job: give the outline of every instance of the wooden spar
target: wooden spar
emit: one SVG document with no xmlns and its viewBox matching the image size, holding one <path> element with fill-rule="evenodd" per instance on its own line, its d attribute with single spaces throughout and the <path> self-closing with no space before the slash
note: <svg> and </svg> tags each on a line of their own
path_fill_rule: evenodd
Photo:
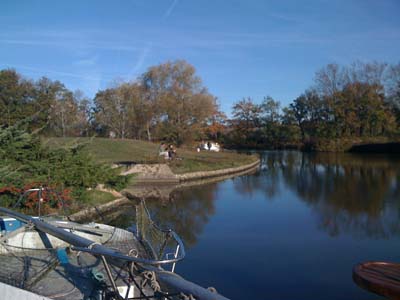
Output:
<svg viewBox="0 0 400 300">
<path fill-rule="evenodd" d="M 110 263 L 115 265 L 122 266 L 127 265 L 127 263 L 132 262 L 147 265 L 142 267 L 146 270 L 150 270 L 156 272 L 158 280 L 167 285 L 187 295 L 192 294 L 196 299 L 203 300 L 228 300 L 228 299 L 218 294 L 188 281 L 179 276 L 174 273 L 164 271 L 161 269 L 156 267 L 163 263 L 173 263 L 177 261 L 176 259 L 157 261 L 128 256 L 118 251 L 114 250 L 85 238 L 76 235 L 66 230 L 52 225 L 40 219 L 33 218 L 29 216 L 1 207 L 0 206 L 0 211 L 25 223 L 32 224 L 36 230 L 53 236 L 73 246 L 73 250 L 83 251 L 91 254 L 95 256 L 111 258 Z"/>
<path fill-rule="evenodd" d="M 390 299 L 396 300 L 400 300 L 400 264 L 396 263 L 382 262 L 367 262 L 356 265 L 353 270 L 353 279 L 357 285 L 358 285 L 362 288 L 374 293 L 381 295 Z"/>
</svg>

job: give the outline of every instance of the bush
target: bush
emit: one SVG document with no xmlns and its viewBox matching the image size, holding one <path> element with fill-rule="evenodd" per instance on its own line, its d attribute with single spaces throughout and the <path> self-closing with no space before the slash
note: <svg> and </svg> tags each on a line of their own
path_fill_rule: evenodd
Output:
<svg viewBox="0 0 400 300">
<path fill-rule="evenodd" d="M 70 190 L 73 197 L 79 199 L 88 188 L 94 188 L 100 183 L 106 183 L 110 188 L 123 189 L 127 183 L 128 178 L 124 178 L 118 175 L 116 170 L 105 164 L 100 164 L 94 161 L 88 153 L 79 145 L 72 148 L 56 149 L 51 149 L 42 145 L 39 138 L 36 134 L 29 133 L 14 126 L 7 128 L 0 128 L 0 189 L 5 188 L 3 195 L 7 202 L 11 201 L 11 190 L 16 189 L 21 190 L 34 182 L 39 186 L 51 186 L 55 189 L 60 190 Z"/>
</svg>

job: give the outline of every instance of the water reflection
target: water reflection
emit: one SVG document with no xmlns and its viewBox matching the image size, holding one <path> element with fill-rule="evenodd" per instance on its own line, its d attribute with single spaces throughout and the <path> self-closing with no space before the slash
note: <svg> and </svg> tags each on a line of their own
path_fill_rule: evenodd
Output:
<svg viewBox="0 0 400 300">
<path fill-rule="evenodd" d="M 400 157 L 394 156 L 327 153 L 309 153 L 276 151 L 261 153 L 261 165 L 258 172 L 234 178 L 232 182 L 234 191 L 244 199 L 250 199 L 253 194 L 261 193 L 267 201 L 283 201 L 289 191 L 308 206 L 316 217 L 318 227 L 332 236 L 348 233 L 356 237 L 387 238 L 400 233 Z M 145 186 L 128 189 L 131 199 L 145 199 L 154 220 L 163 226 L 172 228 L 180 234 L 188 247 L 194 246 L 202 232 L 204 227 L 215 213 L 215 204 L 221 184 L 214 180 L 202 182 L 185 184 L 177 186 L 170 185 L 153 187 Z M 108 223 L 121 227 L 128 227 L 135 222 L 134 206 L 121 209 L 108 216 Z"/>
<path fill-rule="evenodd" d="M 241 176 L 219 182 L 203 182 L 198 186 L 192 186 L 193 183 L 177 186 L 137 187 L 130 191 L 132 199 L 145 199 L 154 220 L 163 226 L 173 228 L 181 237 L 189 249 L 187 258 L 179 266 L 179 273 L 204 286 L 215 286 L 226 296 L 233 299 L 259 299 L 267 292 L 270 299 L 375 299 L 375 297 L 357 288 L 351 280 L 351 271 L 354 264 L 366 260 L 399 260 L 398 250 L 400 243 L 400 157 L 396 156 L 286 152 L 263 152 L 260 170 L 253 174 Z M 122 227 L 128 227 L 135 223 L 135 212 L 133 204 L 116 211 L 110 217 L 112 224 Z"/>
<path fill-rule="evenodd" d="M 128 228 L 136 224 L 136 213 L 135 206 L 139 204 L 141 199 L 145 200 L 152 219 L 163 228 L 171 228 L 179 234 L 189 248 L 196 244 L 198 238 L 201 234 L 205 225 L 207 224 L 210 218 L 215 212 L 215 197 L 216 183 L 210 183 L 205 186 L 179 187 L 170 186 L 148 187 L 140 187 L 132 188 L 127 191 L 127 196 L 132 200 L 132 204 L 124 206 L 103 217 L 105 222 L 111 225 L 123 228 Z"/>
<path fill-rule="evenodd" d="M 210 217 L 215 214 L 215 197 L 216 183 L 212 184 L 208 184 L 206 187 L 202 186 L 180 189 L 173 191 L 171 195 L 171 201 L 162 207 L 158 204 L 157 200 L 147 201 L 149 209 L 152 213 L 155 221 L 165 227 L 169 228 L 173 228 L 176 232 L 180 234 L 184 241 L 186 246 L 190 247 L 196 244 L 198 238 L 202 232 L 204 227 L 209 221 Z"/>
<path fill-rule="evenodd" d="M 319 228 L 323 229 L 333 236 L 343 233 L 350 233 L 360 237 L 365 236 L 377 238 L 387 238 L 392 235 L 397 235 L 400 231 L 400 221 L 399 217 L 400 207 L 400 157 L 389 157 L 373 155 L 363 155 L 328 153 L 311 154 L 295 152 L 266 152 L 262 157 L 262 165 L 261 172 L 266 178 L 264 184 L 260 184 L 257 178 L 252 186 L 261 190 L 270 197 L 278 196 L 282 189 L 289 189 L 296 194 L 298 198 L 308 204 L 317 215 Z M 249 188 L 248 179 L 243 179 L 242 185 L 247 189 Z"/>
</svg>

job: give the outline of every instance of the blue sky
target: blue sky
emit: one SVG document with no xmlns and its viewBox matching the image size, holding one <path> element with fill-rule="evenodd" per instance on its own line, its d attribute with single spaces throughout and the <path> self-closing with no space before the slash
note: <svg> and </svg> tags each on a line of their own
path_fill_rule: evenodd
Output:
<svg viewBox="0 0 400 300">
<path fill-rule="evenodd" d="M 0 5 L 0 68 L 13 68 L 30 79 L 45 76 L 62 81 L 71 90 L 79 89 L 92 98 L 98 90 L 108 87 L 117 80 L 131 80 L 146 71 L 148 67 L 168 60 L 185 59 L 195 67 L 205 86 L 218 98 L 223 110 L 229 113 L 233 103 L 244 97 L 251 97 L 259 103 L 267 94 L 286 105 L 312 84 L 315 72 L 328 63 L 348 64 L 356 60 L 400 63 L 400 0 L 281 0 L 277 1 L 263 0 L 123 0 L 107 1 L 93 0 L 77 1 L 1 0 Z"/>
</svg>

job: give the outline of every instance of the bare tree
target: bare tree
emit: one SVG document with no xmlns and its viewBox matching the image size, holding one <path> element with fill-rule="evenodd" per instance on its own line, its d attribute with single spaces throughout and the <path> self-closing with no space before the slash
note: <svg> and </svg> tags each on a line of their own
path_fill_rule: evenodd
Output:
<svg viewBox="0 0 400 300">
<path fill-rule="evenodd" d="M 64 85 L 55 81 L 55 85 L 57 88 L 54 93 L 54 97 L 49 111 L 49 127 L 53 130 L 56 135 L 60 135 L 65 138 L 67 135 L 71 134 L 71 130 L 76 123 L 77 117 L 77 104 L 74 100 L 72 92 L 66 89 Z"/>
<path fill-rule="evenodd" d="M 335 64 L 329 64 L 320 70 L 316 72 L 315 78 L 316 90 L 323 96 L 328 97 L 332 97 L 337 91 L 341 90 L 348 80 L 345 72 L 341 69 L 339 65 Z"/>
</svg>

